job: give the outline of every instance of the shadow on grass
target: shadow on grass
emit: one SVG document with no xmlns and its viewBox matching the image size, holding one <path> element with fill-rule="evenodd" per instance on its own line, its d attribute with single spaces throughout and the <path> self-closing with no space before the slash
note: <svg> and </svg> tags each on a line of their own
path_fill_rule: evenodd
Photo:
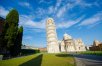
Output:
<svg viewBox="0 0 102 66">
<path fill-rule="evenodd" d="M 43 55 L 42 54 L 38 56 L 37 57 L 30 60 L 20 65 L 21 66 L 41 66 L 42 59 Z"/>
<path fill-rule="evenodd" d="M 61 57 L 72 57 L 72 55 L 68 54 L 56 54 L 56 56 Z"/>
</svg>

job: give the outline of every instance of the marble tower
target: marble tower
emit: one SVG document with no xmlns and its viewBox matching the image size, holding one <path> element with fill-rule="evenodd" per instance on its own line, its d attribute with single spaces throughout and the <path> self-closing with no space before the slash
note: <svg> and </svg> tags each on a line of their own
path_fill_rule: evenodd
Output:
<svg viewBox="0 0 102 66">
<path fill-rule="evenodd" d="M 52 18 L 48 18 L 46 22 L 46 28 L 47 42 L 47 52 L 50 53 L 59 53 L 60 51 L 59 50 L 59 46 L 57 37 L 56 28 L 54 21 Z"/>
</svg>

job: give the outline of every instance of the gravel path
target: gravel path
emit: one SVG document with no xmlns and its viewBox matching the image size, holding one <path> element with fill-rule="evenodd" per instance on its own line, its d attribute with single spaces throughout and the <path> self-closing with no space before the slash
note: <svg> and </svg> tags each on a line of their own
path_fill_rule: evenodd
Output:
<svg viewBox="0 0 102 66">
<path fill-rule="evenodd" d="M 76 64 L 76 66 L 102 66 L 102 56 L 89 55 L 85 55 L 73 54 L 75 58 Z"/>
</svg>

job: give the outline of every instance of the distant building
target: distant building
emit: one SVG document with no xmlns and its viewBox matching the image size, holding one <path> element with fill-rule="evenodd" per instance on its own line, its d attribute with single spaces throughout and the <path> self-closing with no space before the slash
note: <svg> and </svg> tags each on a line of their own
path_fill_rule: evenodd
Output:
<svg viewBox="0 0 102 66">
<path fill-rule="evenodd" d="M 88 48 L 92 51 L 102 51 L 102 42 L 97 41 L 99 40 L 94 40 L 93 45 L 90 47 Z"/>
<path fill-rule="evenodd" d="M 39 48 L 40 52 L 46 52 L 47 50 L 47 48 L 45 47 L 43 48 Z"/>
<path fill-rule="evenodd" d="M 5 20 L 4 18 L 0 17 L 0 34 L 1 34 L 3 29 L 3 25 Z"/>
<path fill-rule="evenodd" d="M 93 46 L 97 46 L 102 42 L 97 41 L 99 40 L 94 40 L 93 45 Z"/>
</svg>

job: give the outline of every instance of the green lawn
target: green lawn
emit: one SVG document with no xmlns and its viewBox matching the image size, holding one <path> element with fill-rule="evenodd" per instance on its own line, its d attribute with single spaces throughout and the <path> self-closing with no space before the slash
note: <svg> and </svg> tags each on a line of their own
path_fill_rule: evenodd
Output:
<svg viewBox="0 0 102 66">
<path fill-rule="evenodd" d="M 30 61 L 30 60 L 35 58 L 39 55 L 37 54 L 33 55 L 27 56 L 24 57 L 11 59 L 5 60 L 0 60 L 0 66 L 19 66 L 26 62 Z"/>
<path fill-rule="evenodd" d="M 43 61 L 41 66 L 74 66 L 74 58 L 71 56 L 67 54 L 44 54 L 43 57 Z"/>
<path fill-rule="evenodd" d="M 50 54 L 44 53 L 46 54 L 36 54 L 32 55 L 19 58 L 10 59 L 8 60 L 4 60 L 0 61 L 0 66 L 75 66 L 74 63 L 74 58 L 71 56 L 67 54 Z"/>
</svg>

